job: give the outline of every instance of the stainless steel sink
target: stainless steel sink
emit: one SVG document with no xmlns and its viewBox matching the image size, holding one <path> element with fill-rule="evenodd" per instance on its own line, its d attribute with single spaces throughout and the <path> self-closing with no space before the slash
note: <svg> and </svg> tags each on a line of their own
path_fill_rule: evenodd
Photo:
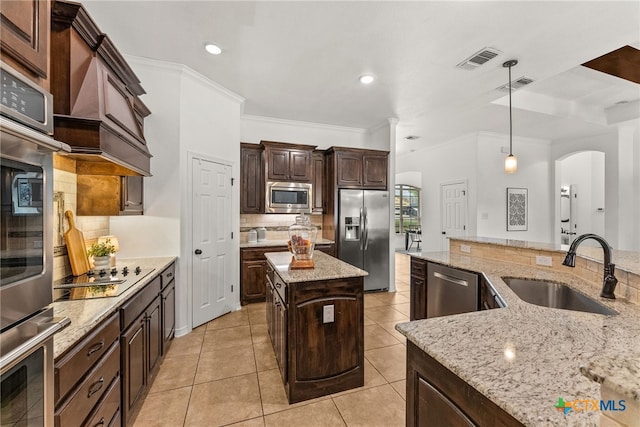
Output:
<svg viewBox="0 0 640 427">
<path fill-rule="evenodd" d="M 568 286 L 560 283 L 529 279 L 508 278 L 502 278 L 506 284 L 523 300 L 529 303 L 545 307 L 555 308 L 601 314 L 606 315 L 616 315 L 617 313 L 592 299 L 574 290 Z"/>
</svg>

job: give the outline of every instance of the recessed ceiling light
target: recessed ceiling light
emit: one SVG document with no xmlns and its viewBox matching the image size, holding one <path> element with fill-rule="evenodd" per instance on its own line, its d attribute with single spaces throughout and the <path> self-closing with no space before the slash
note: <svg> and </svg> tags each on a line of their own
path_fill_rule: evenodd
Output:
<svg viewBox="0 0 640 427">
<path fill-rule="evenodd" d="M 217 55 L 221 53 L 222 51 L 222 49 L 213 43 L 207 42 L 204 47 L 207 52 L 213 55 Z"/>
<path fill-rule="evenodd" d="M 372 83 L 375 79 L 374 75 L 366 74 L 361 76 L 360 77 L 359 79 L 362 84 L 368 84 Z"/>
</svg>

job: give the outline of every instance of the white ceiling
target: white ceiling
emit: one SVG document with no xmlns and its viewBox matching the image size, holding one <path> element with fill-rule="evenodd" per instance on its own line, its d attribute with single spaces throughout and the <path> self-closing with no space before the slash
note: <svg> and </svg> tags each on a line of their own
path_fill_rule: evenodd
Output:
<svg viewBox="0 0 640 427">
<path fill-rule="evenodd" d="M 530 76 L 535 82 L 513 93 L 513 129 L 516 136 L 555 140 L 603 132 L 608 126 L 604 110 L 623 100 L 629 103 L 615 107 L 640 118 L 640 86 L 578 65 L 628 44 L 640 48 L 640 1 L 497 1 L 257 1 L 125 1 L 87 0 L 83 2 L 101 30 L 109 34 L 122 53 L 187 65 L 246 99 L 244 114 L 370 129 L 392 117 L 399 118 L 398 153 L 419 149 L 477 131 L 508 133 L 508 114 L 505 93 L 495 89 L 508 82 L 508 71 L 501 64 L 510 58 L 520 61 L 512 70 L 512 77 Z M 493 47 L 504 53 L 474 71 L 465 71 L 454 66 L 484 47 Z M 214 57 L 202 50 L 205 41 L 216 42 L 224 52 Z M 367 87 L 357 81 L 362 73 L 373 73 L 378 79 Z M 403 141 L 406 135 L 420 135 L 417 141 Z"/>
</svg>

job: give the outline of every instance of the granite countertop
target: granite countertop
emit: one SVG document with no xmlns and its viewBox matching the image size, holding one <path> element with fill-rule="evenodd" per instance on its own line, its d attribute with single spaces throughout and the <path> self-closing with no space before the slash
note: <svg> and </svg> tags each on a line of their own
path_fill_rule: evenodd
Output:
<svg viewBox="0 0 640 427">
<path fill-rule="evenodd" d="M 355 277 L 368 276 L 367 272 L 351 265 L 331 256 L 315 250 L 313 257 L 315 268 L 309 269 L 290 270 L 289 266 L 292 256 L 291 252 L 269 252 L 264 254 L 268 262 L 276 268 L 283 281 L 287 283 L 297 283 L 336 279 Z"/>
<path fill-rule="evenodd" d="M 71 347 L 97 325 L 116 311 L 116 309 L 124 303 L 139 290 L 160 274 L 163 270 L 177 259 L 174 257 L 160 257 L 156 258 L 142 258 L 118 259 L 119 262 L 138 265 L 143 269 L 155 269 L 153 271 L 119 296 L 113 297 L 68 301 L 53 302 L 50 306 L 54 308 L 54 316 L 59 317 L 67 317 L 72 321 L 69 326 L 54 336 L 54 358 L 58 357 Z"/>
<path fill-rule="evenodd" d="M 411 254 L 415 257 L 474 272 L 483 273 L 508 306 L 503 308 L 415 321 L 399 324 L 395 327 L 415 344 L 499 406 L 528 426 L 597 426 L 600 422 L 600 411 L 583 412 L 571 411 L 566 416 L 554 407 L 560 396 L 566 401 L 582 399 L 600 400 L 600 385 L 581 374 L 581 370 L 618 382 L 616 388 L 624 392 L 628 399 L 638 400 L 639 379 L 637 362 L 640 351 L 640 307 L 622 299 L 608 300 L 599 297 L 600 286 L 582 280 L 573 275 L 550 271 L 545 269 L 450 254 L 445 252 Z M 567 284 L 619 313 L 611 316 L 541 307 L 524 302 L 500 279 L 506 276 L 559 281 Z M 614 359 L 637 375 L 628 375 L 610 363 Z"/>
<path fill-rule="evenodd" d="M 273 247 L 286 247 L 288 240 L 284 239 L 280 240 L 267 240 L 259 242 L 251 243 L 248 242 L 244 243 L 240 243 L 240 248 L 250 248 Z M 317 238 L 315 245 L 322 244 L 334 244 L 334 241 L 322 238 Z"/>
</svg>

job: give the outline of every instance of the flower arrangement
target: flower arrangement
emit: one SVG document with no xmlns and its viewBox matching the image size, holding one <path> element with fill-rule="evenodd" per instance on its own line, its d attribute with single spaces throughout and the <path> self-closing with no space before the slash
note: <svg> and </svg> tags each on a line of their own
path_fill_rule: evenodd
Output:
<svg viewBox="0 0 640 427">
<path fill-rule="evenodd" d="M 110 239 L 107 239 L 105 242 L 95 243 L 89 248 L 87 252 L 89 256 L 98 257 L 109 256 L 116 252 L 115 246 L 111 243 Z"/>
</svg>

